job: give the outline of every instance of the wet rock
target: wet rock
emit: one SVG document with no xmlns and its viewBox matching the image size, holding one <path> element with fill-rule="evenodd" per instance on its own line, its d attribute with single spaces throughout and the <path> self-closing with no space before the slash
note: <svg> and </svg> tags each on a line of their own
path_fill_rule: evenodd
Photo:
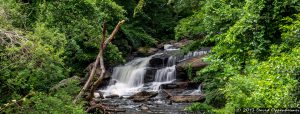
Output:
<svg viewBox="0 0 300 114">
<path fill-rule="evenodd" d="M 149 68 L 145 69 L 147 70 L 144 77 L 144 83 L 154 82 L 153 81 L 155 80 L 155 76 L 157 69 L 155 68 Z"/>
<path fill-rule="evenodd" d="M 140 102 L 147 101 L 151 98 L 156 96 L 159 94 L 156 92 L 152 92 L 142 91 L 140 92 L 135 94 L 129 97 L 128 99 L 132 99 L 132 101 L 136 102 Z"/>
<path fill-rule="evenodd" d="M 199 87 L 199 83 L 197 83 L 189 81 L 186 81 L 182 82 L 175 82 L 167 84 L 163 84 L 160 86 L 162 90 L 163 89 L 197 89 Z"/>
<path fill-rule="evenodd" d="M 109 95 L 104 98 L 119 98 L 119 95 L 115 94 L 111 94 L 113 95 Z"/>
<path fill-rule="evenodd" d="M 172 99 L 170 100 L 177 103 L 182 102 L 203 102 L 205 99 L 206 98 L 202 95 L 185 95 L 187 96 L 181 95 L 176 95 L 178 96 L 173 96 L 169 99 Z"/>
<path fill-rule="evenodd" d="M 192 70 L 192 75 L 195 75 L 197 71 L 207 66 L 208 64 L 204 62 L 203 61 L 202 59 L 207 55 L 202 55 L 200 56 L 194 57 L 190 59 L 183 61 L 176 65 L 176 75 L 177 79 L 188 80 L 188 70 Z"/>
<path fill-rule="evenodd" d="M 203 56 L 194 57 L 190 59 L 184 61 L 176 65 L 176 69 L 179 71 L 181 71 L 189 68 L 189 67 L 193 69 L 191 70 L 201 70 L 199 69 L 203 68 L 208 65 L 207 63 L 203 62 L 202 58 L 203 59 L 206 55 L 201 55 Z"/>
<path fill-rule="evenodd" d="M 163 84 L 159 87 L 162 89 L 174 89 L 180 87 L 176 84 L 172 83 L 168 84 Z"/>
<path fill-rule="evenodd" d="M 136 52 L 137 56 L 149 56 L 154 54 L 159 50 L 156 48 L 151 48 L 145 47 L 141 47 L 137 49 L 137 54 Z"/>
<path fill-rule="evenodd" d="M 167 65 L 168 58 L 171 56 L 169 55 L 164 53 L 164 54 L 157 55 L 153 56 L 149 62 L 151 68 L 152 67 L 163 67 L 166 63 Z"/>
</svg>

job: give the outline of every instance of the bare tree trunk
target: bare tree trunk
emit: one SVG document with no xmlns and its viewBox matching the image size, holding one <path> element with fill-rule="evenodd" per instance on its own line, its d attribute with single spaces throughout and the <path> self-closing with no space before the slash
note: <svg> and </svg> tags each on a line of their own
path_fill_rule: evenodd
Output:
<svg viewBox="0 0 300 114">
<path fill-rule="evenodd" d="M 106 33 L 106 22 L 103 23 L 102 38 L 101 44 L 99 50 L 99 52 L 95 61 L 92 69 L 90 73 L 89 77 L 84 86 L 81 90 L 80 92 L 73 101 L 73 103 L 76 103 L 79 98 L 85 93 L 90 86 L 90 94 L 88 99 L 90 99 L 94 97 L 93 92 L 94 94 L 95 89 L 100 85 L 103 79 L 106 72 L 106 69 L 105 69 L 103 57 L 104 51 L 108 43 L 112 42 L 111 41 L 114 37 L 120 28 L 120 27 L 125 21 L 126 20 L 121 20 L 116 26 L 111 34 L 107 40 L 105 37 Z M 97 81 L 91 85 L 92 80 L 94 77 L 95 72 L 98 64 L 99 64 L 100 61 L 101 74 L 100 77 L 98 77 Z"/>
</svg>

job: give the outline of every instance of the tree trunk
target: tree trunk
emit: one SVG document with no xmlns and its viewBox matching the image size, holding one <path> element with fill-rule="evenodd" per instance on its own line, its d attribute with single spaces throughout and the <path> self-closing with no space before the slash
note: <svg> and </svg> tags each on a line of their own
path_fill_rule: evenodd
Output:
<svg viewBox="0 0 300 114">
<path fill-rule="evenodd" d="M 95 61 L 92 69 L 90 73 L 89 77 L 84 86 L 76 97 L 73 101 L 73 103 L 76 103 L 79 98 L 85 93 L 83 92 L 87 92 L 87 90 L 90 86 L 90 94 L 88 98 L 89 100 L 93 98 L 94 96 L 94 94 L 93 94 L 96 89 L 101 83 L 103 79 L 106 72 L 106 70 L 104 64 L 103 55 L 106 47 L 111 41 L 114 37 L 120 28 L 120 27 L 125 21 L 126 20 L 121 20 L 116 26 L 111 34 L 108 39 L 105 38 L 106 34 L 106 22 L 103 23 L 102 36 L 101 44 L 99 50 L 99 52 Z M 100 63 L 101 73 L 100 77 L 98 77 L 97 81 L 92 84 L 92 85 L 90 84 L 92 81 L 93 80 L 96 69 L 99 63 Z"/>
</svg>

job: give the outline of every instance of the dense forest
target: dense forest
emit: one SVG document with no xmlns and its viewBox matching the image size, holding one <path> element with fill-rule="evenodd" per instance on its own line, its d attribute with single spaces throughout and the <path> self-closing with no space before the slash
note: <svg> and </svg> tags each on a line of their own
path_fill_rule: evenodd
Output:
<svg viewBox="0 0 300 114">
<path fill-rule="evenodd" d="M 237 108 L 298 108 L 300 103 L 300 92 L 299 88 L 300 74 L 300 1 L 296 0 L 125 0 L 0 0 L 0 113 L 86 113 L 87 101 L 83 98 L 76 102 L 72 102 L 83 86 L 84 82 L 88 77 L 85 70 L 90 64 L 94 62 L 101 47 L 100 42 L 112 33 L 119 21 L 126 20 L 115 36 L 108 44 L 103 55 L 105 66 L 109 68 L 125 63 L 131 55 L 142 47 L 146 50 L 159 44 L 173 40 L 179 41 L 185 39 L 193 41 L 182 48 L 183 53 L 199 49 L 201 47 L 212 47 L 210 53 L 202 60 L 210 64 L 189 77 L 192 81 L 204 83 L 203 90 L 206 98 L 204 102 L 194 103 L 185 109 L 191 112 L 201 110 L 213 113 L 234 113 Z M 60 81 L 68 79 L 65 84 Z"/>
</svg>

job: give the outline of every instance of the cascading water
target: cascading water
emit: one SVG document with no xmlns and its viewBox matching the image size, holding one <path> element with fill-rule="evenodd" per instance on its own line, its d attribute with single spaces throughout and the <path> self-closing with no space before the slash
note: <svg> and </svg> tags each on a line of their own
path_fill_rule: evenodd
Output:
<svg viewBox="0 0 300 114">
<path fill-rule="evenodd" d="M 144 76 L 146 72 L 146 69 L 152 56 L 148 57 L 135 59 L 128 63 L 123 66 L 115 67 L 113 71 L 112 78 L 109 85 L 106 89 L 102 90 L 104 96 L 115 94 L 115 95 L 126 96 L 130 95 L 134 92 L 139 91 L 143 86 Z"/>
<path fill-rule="evenodd" d="M 202 50 L 198 51 L 190 52 L 186 55 L 185 54 L 182 60 L 179 61 L 183 61 L 189 59 L 193 57 L 204 55 L 208 53 L 208 51 L 200 51 Z"/>
<path fill-rule="evenodd" d="M 155 80 L 152 84 L 152 86 L 153 90 L 157 91 L 157 89 L 158 91 L 161 84 L 170 83 L 176 79 L 176 57 L 172 56 L 168 58 L 167 66 L 164 68 L 157 70 L 157 71 L 155 75 Z"/>
<path fill-rule="evenodd" d="M 200 50 L 183 55 L 177 47 L 169 44 L 164 46 L 164 51 L 162 53 L 158 53 L 148 57 L 136 58 L 124 65 L 120 66 L 114 68 L 111 78 L 109 81 L 109 85 L 99 90 L 106 99 L 101 100 L 102 103 L 112 104 L 112 106 L 117 106 L 118 108 L 122 108 L 126 109 L 126 113 L 137 113 L 135 112 L 144 113 L 145 111 L 145 107 L 151 107 L 147 112 L 152 113 L 159 113 L 176 114 L 181 112 L 189 103 L 171 103 L 173 99 L 169 99 L 167 95 L 166 97 L 166 92 L 173 95 L 190 96 L 194 96 L 192 97 L 203 95 L 201 91 L 201 85 L 196 89 L 197 84 L 186 85 L 186 80 L 182 79 L 182 71 L 178 70 L 177 74 L 176 71 L 176 65 L 189 60 L 192 58 L 200 56 L 205 54 L 209 52 L 208 48 L 205 49 L 201 48 Z M 149 91 L 146 94 L 151 93 L 157 93 L 157 96 L 148 99 L 148 95 L 144 96 L 145 93 L 140 91 Z M 135 102 L 140 100 L 147 99 L 147 103 L 143 103 Z M 138 96 L 137 98 L 127 99 L 122 99 L 133 95 L 133 96 Z M 159 91 L 162 84 L 164 83 L 165 91 Z M 124 97 L 115 98 L 116 95 Z M 176 74 L 178 75 L 178 80 L 176 80 Z M 181 88 L 185 87 L 186 89 Z"/>
<path fill-rule="evenodd" d="M 125 96 L 129 96 L 143 90 L 152 91 L 157 91 L 159 90 L 161 85 L 164 84 L 171 83 L 176 80 L 176 62 L 180 62 L 191 58 L 197 56 L 203 55 L 207 53 L 207 51 L 197 51 L 189 53 L 187 55 L 180 57 L 174 56 L 170 56 L 168 59 L 167 64 L 164 64 L 163 68 L 157 69 L 155 74 L 154 77 L 154 81 L 150 83 L 144 84 L 144 80 L 147 69 L 149 65 L 149 62 L 152 57 L 163 53 L 159 53 L 148 57 L 146 57 L 135 59 L 122 66 L 115 67 L 113 71 L 112 78 L 110 81 L 109 85 L 104 89 L 99 90 L 103 93 L 103 96 L 114 95 Z M 180 50 L 172 45 L 168 44 L 164 46 L 164 50 L 167 52 L 177 51 Z M 195 91 L 194 93 L 199 93 L 199 91 Z"/>
</svg>

